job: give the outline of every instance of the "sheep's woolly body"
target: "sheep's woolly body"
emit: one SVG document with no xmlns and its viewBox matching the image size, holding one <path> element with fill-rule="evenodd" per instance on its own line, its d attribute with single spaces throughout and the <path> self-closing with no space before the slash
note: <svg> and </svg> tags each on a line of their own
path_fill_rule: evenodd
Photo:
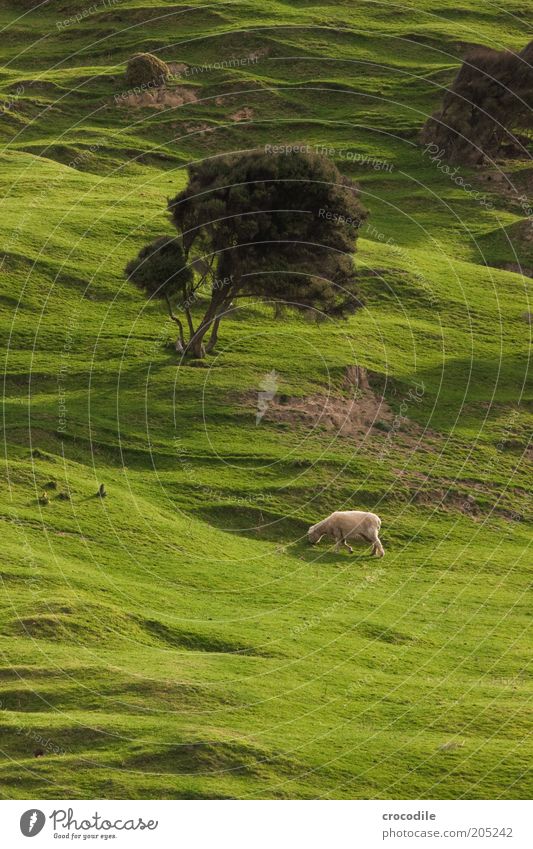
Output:
<svg viewBox="0 0 533 849">
<path fill-rule="evenodd" d="M 341 546 L 346 547 L 351 553 L 352 549 L 347 544 L 348 539 L 358 539 L 372 545 L 372 553 L 380 557 L 384 556 L 384 550 L 379 537 L 379 533 L 381 526 L 381 519 L 376 514 L 362 511 L 336 511 L 325 519 L 309 528 L 308 533 L 309 542 L 316 544 L 324 535 L 336 540 L 336 551 L 339 551 Z"/>
</svg>

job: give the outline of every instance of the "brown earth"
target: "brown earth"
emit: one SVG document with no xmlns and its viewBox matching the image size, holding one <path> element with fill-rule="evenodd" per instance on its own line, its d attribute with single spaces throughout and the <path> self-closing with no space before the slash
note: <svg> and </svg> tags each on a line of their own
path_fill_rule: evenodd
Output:
<svg viewBox="0 0 533 849">
<path fill-rule="evenodd" d="M 325 431 L 349 438 L 360 437 L 372 431 L 384 439 L 389 437 L 400 442 L 412 444 L 424 435 L 429 447 L 431 438 L 437 435 L 424 430 L 406 416 L 395 413 L 383 396 L 371 387 L 367 370 L 358 366 L 348 366 L 345 371 L 343 382 L 338 392 L 349 391 L 349 398 L 342 394 L 290 396 L 279 393 L 267 401 L 262 417 L 263 422 L 279 422 L 303 427 L 309 431 L 316 429 Z M 258 402 L 258 393 L 252 391 L 240 395 L 237 401 L 255 414 Z M 405 399 L 408 404 L 415 404 L 414 400 Z"/>
<path fill-rule="evenodd" d="M 118 101 L 118 105 L 133 108 L 147 108 L 164 109 L 170 107 L 176 107 L 197 101 L 197 93 L 193 89 L 184 87 L 177 87 L 170 89 L 160 87 L 151 91 L 147 91 L 137 94 L 133 93 L 125 96 Z"/>
<path fill-rule="evenodd" d="M 244 107 L 231 115 L 230 118 L 234 121 L 239 121 L 250 120 L 254 115 L 254 111 L 248 107 Z"/>
</svg>

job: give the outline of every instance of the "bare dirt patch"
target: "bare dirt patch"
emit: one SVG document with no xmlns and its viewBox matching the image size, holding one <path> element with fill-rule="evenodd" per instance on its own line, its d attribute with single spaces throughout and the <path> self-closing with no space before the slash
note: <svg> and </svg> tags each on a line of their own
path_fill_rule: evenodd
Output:
<svg viewBox="0 0 533 849">
<path fill-rule="evenodd" d="M 160 87 L 151 91 L 145 91 L 137 94 L 133 93 L 124 96 L 117 102 L 119 106 L 123 106 L 131 108 L 145 108 L 164 109 L 170 107 L 178 107 L 188 103 L 196 102 L 198 98 L 195 90 L 187 87 L 177 87 L 170 89 Z"/>
<path fill-rule="evenodd" d="M 334 433 L 340 437 L 359 438 L 372 431 L 385 437 L 393 432 L 394 438 L 403 443 L 411 443 L 422 436 L 424 429 L 404 415 L 399 418 L 380 392 L 371 387 L 367 370 L 358 366 L 348 366 L 345 371 L 343 381 L 338 394 L 321 395 L 291 396 L 279 393 L 270 398 L 261 410 L 261 417 L 264 423 L 282 423 L 310 431 Z M 258 403 L 258 393 L 248 392 L 238 396 L 238 402 L 255 414 Z"/>
<path fill-rule="evenodd" d="M 358 397 L 348 398 L 330 396 L 312 395 L 301 398 L 289 397 L 273 400 L 264 416 L 267 421 L 301 424 L 310 429 L 318 428 L 344 436 L 358 436 L 367 432 L 378 422 L 392 423 L 394 415 L 386 401 L 370 392 L 359 391 Z"/>
<path fill-rule="evenodd" d="M 213 132 L 216 128 L 206 123 L 198 124 L 192 124 L 186 123 L 185 128 L 188 133 L 195 134 L 204 135 L 205 133 L 209 133 Z"/>
<path fill-rule="evenodd" d="M 254 115 L 254 110 L 248 107 L 244 107 L 237 111 L 230 116 L 231 120 L 236 121 L 240 121 L 251 120 Z"/>
</svg>

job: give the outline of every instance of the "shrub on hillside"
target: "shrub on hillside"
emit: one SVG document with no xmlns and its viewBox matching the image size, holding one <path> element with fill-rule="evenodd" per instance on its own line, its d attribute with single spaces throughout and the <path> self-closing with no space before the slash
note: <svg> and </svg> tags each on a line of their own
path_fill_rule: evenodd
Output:
<svg viewBox="0 0 533 849">
<path fill-rule="evenodd" d="M 533 69 L 531 65 L 533 46 L 532 41 L 521 53 L 515 54 L 509 51 L 498 51 L 486 48 L 478 48 L 468 53 L 451 86 L 445 93 L 441 107 L 426 123 L 421 133 L 421 143 L 428 145 L 435 145 L 449 161 L 470 164 L 481 164 L 502 154 L 525 155 L 524 141 L 517 132 L 531 126 L 531 109 L 533 105 Z"/>
<path fill-rule="evenodd" d="M 170 72 L 166 63 L 150 53 L 141 53 L 134 56 L 128 61 L 126 71 L 126 83 L 132 87 L 151 85 L 163 85 Z"/>
</svg>

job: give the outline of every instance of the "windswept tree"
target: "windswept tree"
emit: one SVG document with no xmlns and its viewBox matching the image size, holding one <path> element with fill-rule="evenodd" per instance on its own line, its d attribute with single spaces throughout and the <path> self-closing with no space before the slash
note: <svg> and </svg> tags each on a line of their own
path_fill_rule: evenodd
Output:
<svg viewBox="0 0 533 849">
<path fill-rule="evenodd" d="M 187 297 L 181 299 L 190 335 L 186 348 L 199 358 L 216 345 L 220 321 L 234 308 L 235 300 L 247 297 L 273 303 L 278 318 L 286 308 L 313 312 L 318 316 L 344 317 L 361 305 L 357 295 L 353 256 L 358 229 L 367 214 L 360 202 L 356 183 L 340 174 L 333 161 L 301 149 L 272 154 L 266 150 L 220 157 L 191 165 L 188 170 L 189 182 L 185 189 L 168 203 L 183 254 L 181 265 L 192 269 L 193 279 L 187 283 Z M 197 318 L 194 327 L 191 311 Z"/>
</svg>

